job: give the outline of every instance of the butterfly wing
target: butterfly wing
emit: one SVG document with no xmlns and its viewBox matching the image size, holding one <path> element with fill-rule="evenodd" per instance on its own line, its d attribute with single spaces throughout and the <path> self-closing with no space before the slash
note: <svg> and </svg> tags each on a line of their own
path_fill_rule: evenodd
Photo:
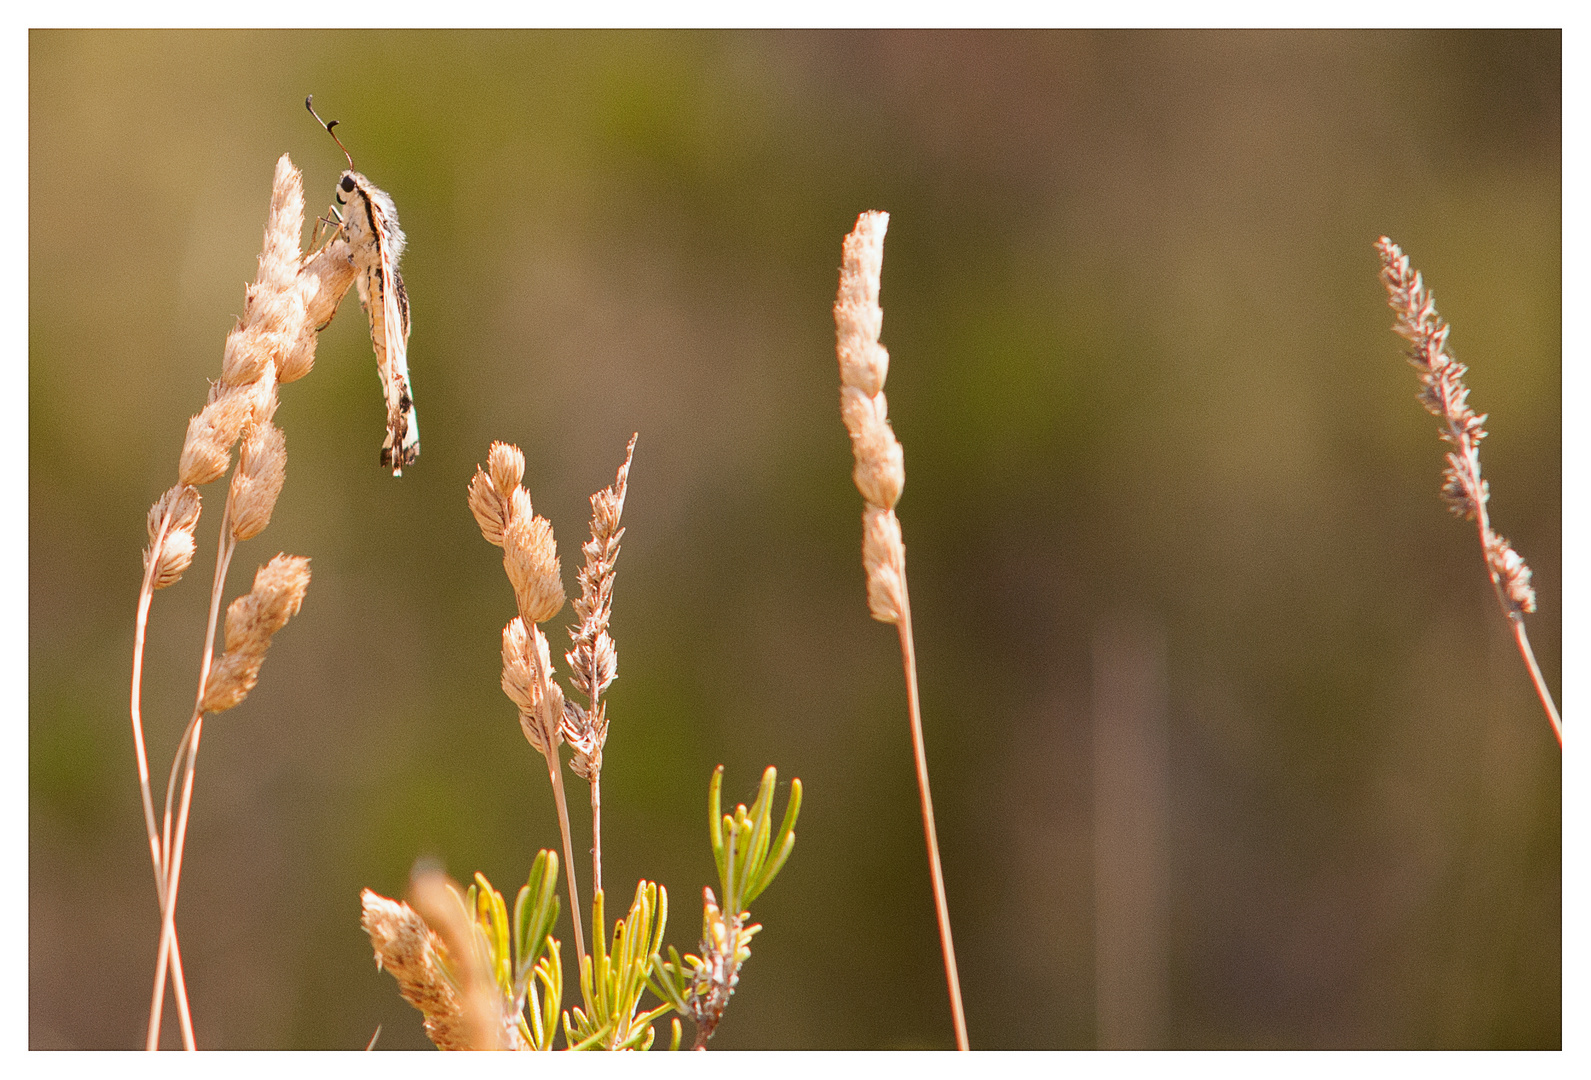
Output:
<svg viewBox="0 0 1591 1080">
<path fill-rule="evenodd" d="M 370 319 L 372 339 L 387 410 L 387 430 L 381 453 L 381 462 L 400 477 L 404 465 L 412 464 L 419 454 L 418 428 L 406 358 L 410 321 L 408 299 L 397 264 L 405 242 L 391 198 L 357 174 L 349 174 L 354 180 L 358 204 L 350 207 L 351 240 L 355 245 L 360 268 L 359 287 Z"/>
<path fill-rule="evenodd" d="M 386 346 L 385 382 L 388 412 L 388 430 L 382 453 L 382 464 L 392 467 L 395 476 L 401 475 L 402 467 L 415 461 L 420 453 L 417 418 L 406 357 L 410 325 L 410 314 L 405 286 L 392 260 L 389 247 L 382 243 L 380 277 L 383 327 Z"/>
</svg>

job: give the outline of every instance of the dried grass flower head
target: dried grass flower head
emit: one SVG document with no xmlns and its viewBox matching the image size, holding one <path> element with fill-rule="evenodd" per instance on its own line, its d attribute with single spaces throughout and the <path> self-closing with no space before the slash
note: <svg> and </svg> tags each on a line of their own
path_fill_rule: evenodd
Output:
<svg viewBox="0 0 1591 1080">
<path fill-rule="evenodd" d="M 231 480 L 229 520 L 234 539 L 240 541 L 255 537 L 268 525 L 285 479 L 286 456 L 285 437 L 280 429 L 269 421 L 250 425 L 243 438 L 238 465 Z"/>
<path fill-rule="evenodd" d="M 1483 557 L 1500 606 L 1510 622 L 1518 648 L 1560 746 L 1562 742 L 1562 719 L 1533 654 L 1523 616 L 1536 611 L 1537 602 L 1530 569 L 1508 541 L 1493 529 L 1488 516 L 1489 486 L 1480 471 L 1479 444 L 1486 435 L 1486 415 L 1477 415 L 1468 403 L 1469 389 L 1463 380 L 1467 369 L 1448 353 L 1449 326 L 1439 315 L 1429 289 L 1397 244 L 1384 236 L 1377 241 L 1382 280 L 1388 292 L 1388 302 L 1397 315 L 1396 332 L 1410 343 L 1406 356 L 1420 377 L 1419 401 L 1441 422 L 1441 437 L 1452 448 L 1446 453 L 1441 494 L 1452 512 L 1476 524 Z"/>
<path fill-rule="evenodd" d="M 573 602 L 578 621 L 569 631 L 573 646 L 565 655 L 574 685 L 591 702 L 588 709 L 571 702 L 566 707 L 563 724 L 564 736 L 576 750 L 570 768 L 589 781 L 599 772 L 608 727 L 604 702 L 599 698 L 617 677 L 617 651 L 609 631 L 617 561 L 624 532 L 621 522 L 637 435 L 632 435 L 613 484 L 591 495 L 590 537 L 582 547 L 584 563 L 578 575 L 582 594 Z"/>
<path fill-rule="evenodd" d="M 1491 529 L 1486 510 L 1490 487 L 1480 474 L 1479 445 L 1486 435 L 1486 414 L 1477 415 L 1468 403 L 1469 390 L 1463 379 L 1468 369 L 1450 355 L 1447 345 L 1451 328 L 1437 311 L 1432 295 L 1399 246 L 1383 235 L 1376 245 L 1382 261 L 1381 277 L 1388 291 L 1389 304 L 1397 314 L 1396 332 L 1411 344 L 1407 357 L 1419 376 L 1421 387 L 1418 397 L 1425 408 L 1442 422 L 1441 438 L 1453 448 L 1447 452 L 1441 492 L 1451 512 L 1478 524 L 1488 570 L 1510 615 L 1535 612 L 1536 602 L 1529 569 L 1507 540 Z"/>
<path fill-rule="evenodd" d="M 534 513 L 528 492 L 520 484 L 524 469 L 524 455 L 516 446 L 494 441 L 488 452 L 488 471 L 478 467 L 468 486 L 468 504 L 485 540 L 504 549 L 504 568 L 513 588 L 520 613 L 527 623 L 541 623 L 553 617 L 563 608 L 566 598 L 561 579 L 561 567 L 550 522 Z"/>
<path fill-rule="evenodd" d="M 854 459 L 853 479 L 864 500 L 863 558 L 870 614 L 881 622 L 899 624 L 904 608 L 904 547 L 894 510 L 905 483 L 903 449 L 889 424 L 883 387 L 888 373 L 889 354 L 879 341 L 883 316 L 879 301 L 884 238 L 888 223 L 888 213 L 874 211 L 861 214 L 853 231 L 845 238 L 839 287 L 834 308 L 837 353 L 841 380 L 841 417 L 851 439 Z"/>
<path fill-rule="evenodd" d="M 227 611 L 225 625 L 226 650 L 211 670 L 200 707 L 202 712 L 211 713 L 227 710 L 242 702 L 257 683 L 259 672 L 272 638 L 300 609 L 310 578 L 307 558 L 279 554 L 258 571 L 251 591 L 232 602 Z"/>
<path fill-rule="evenodd" d="M 153 566 L 151 586 L 154 590 L 173 585 L 191 564 L 195 553 L 194 531 L 200 516 L 201 502 L 199 492 L 192 485 L 179 483 L 162 495 L 150 508 L 146 521 L 149 544 L 144 553 L 144 564 L 147 571 Z"/>
</svg>

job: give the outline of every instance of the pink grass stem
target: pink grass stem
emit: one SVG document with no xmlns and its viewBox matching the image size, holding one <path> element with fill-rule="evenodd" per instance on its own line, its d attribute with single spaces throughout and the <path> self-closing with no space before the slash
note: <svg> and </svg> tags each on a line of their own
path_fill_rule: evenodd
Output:
<svg viewBox="0 0 1591 1080">
<path fill-rule="evenodd" d="M 929 776 L 922 730 L 913 638 L 906 585 L 903 577 L 901 589 L 901 611 L 898 625 L 905 675 L 913 748 L 937 918 L 957 1047 L 962 1052 L 970 1049 L 945 891 L 929 783 Z"/>
</svg>

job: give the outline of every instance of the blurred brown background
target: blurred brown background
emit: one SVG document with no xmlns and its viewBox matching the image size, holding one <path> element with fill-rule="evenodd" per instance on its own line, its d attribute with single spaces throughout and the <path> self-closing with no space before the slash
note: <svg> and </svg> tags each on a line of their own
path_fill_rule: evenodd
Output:
<svg viewBox="0 0 1591 1080">
<path fill-rule="evenodd" d="M 178 917 L 202 1046 L 350 1048 L 428 1045 L 357 925 L 360 887 L 398 894 L 417 855 L 512 889 L 557 833 L 546 778 L 498 687 L 498 634 L 513 605 L 499 562 L 465 509 L 464 483 L 494 437 L 521 444 L 536 508 L 555 524 L 571 589 L 591 491 L 610 481 L 630 431 L 640 431 L 613 615 L 621 662 L 604 780 L 606 879 L 619 897 L 643 874 L 671 889 L 670 942 L 694 947 L 700 886 L 713 880 L 702 809 L 712 766 L 727 764 L 727 795 L 746 800 L 766 763 L 808 786 L 795 856 L 754 913 L 766 925 L 714 1047 L 937 1047 L 951 1044 L 893 632 L 867 618 L 830 317 L 842 237 L 862 209 L 891 211 L 883 284 L 891 417 L 906 449 L 905 525 L 934 793 L 975 1047 L 1548 1047 L 1560 1045 L 1560 757 L 1490 592 L 1474 535 L 1437 498 L 1442 448 L 1391 327 L 1372 242 L 1388 232 L 1428 276 L 1491 432 L 1483 454 L 1496 522 L 1534 568 L 1542 609 L 1529 626 L 1550 686 L 1560 687 L 1560 37 L 1559 33 L 32 33 L 29 60 L 29 1033 L 34 1048 L 140 1045 L 158 932 L 125 702 L 145 509 L 165 486 L 255 268 L 274 161 L 285 150 L 304 171 L 311 215 L 326 205 L 344 159 L 301 107 L 311 91 L 370 178 L 394 196 L 405 228 L 422 459 L 397 482 L 376 465 L 383 418 L 366 323 L 352 296 L 321 340 L 315 372 L 282 394 L 290 474 L 272 526 L 238 552 L 229 597 L 277 550 L 311 556 L 315 581 L 247 704 L 207 726 Z M 154 605 L 145 704 L 155 773 L 163 777 L 192 699 L 216 517 L 212 501 L 194 571 Z"/>
</svg>

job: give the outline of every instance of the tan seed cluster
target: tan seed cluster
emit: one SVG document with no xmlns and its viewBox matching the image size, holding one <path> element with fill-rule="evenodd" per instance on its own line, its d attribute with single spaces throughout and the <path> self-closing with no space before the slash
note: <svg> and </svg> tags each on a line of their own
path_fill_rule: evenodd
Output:
<svg viewBox="0 0 1591 1080">
<path fill-rule="evenodd" d="M 286 453 L 284 434 L 275 424 L 268 420 L 262 423 L 251 423 L 244 436 L 237 469 L 233 473 L 230 489 L 229 523 L 234 539 L 238 541 L 250 539 L 262 532 L 269 523 L 278 496 L 285 480 Z"/>
<path fill-rule="evenodd" d="M 1508 541 L 1491 528 L 1486 509 L 1490 490 L 1482 475 L 1477 448 L 1486 435 L 1484 414 L 1478 416 L 1468 404 L 1469 389 L 1463 379 L 1468 369 L 1449 354 L 1446 346 L 1451 327 L 1438 314 L 1432 295 L 1399 246 L 1383 235 L 1376 245 L 1382 261 L 1381 277 L 1389 295 L 1389 304 L 1397 314 L 1396 332 L 1411 344 L 1407 357 L 1421 379 L 1420 402 L 1442 422 L 1441 438 L 1453 447 L 1447 454 L 1441 492 L 1451 511 L 1477 524 L 1488 569 L 1510 616 L 1515 617 L 1537 610 L 1530 570 Z"/>
<path fill-rule="evenodd" d="M 403 998 L 422 1013 L 426 1034 L 440 1050 L 469 1050 L 472 1044 L 460 994 L 445 972 L 442 940 L 407 903 L 391 900 L 365 888 L 362 893 L 362 923 L 371 940 L 378 970 L 384 969 L 395 977 Z"/>
<path fill-rule="evenodd" d="M 552 677 L 552 667 L 547 639 L 533 623 L 528 630 L 522 618 L 516 617 L 505 626 L 502 636 L 503 671 L 501 681 L 504 692 L 518 708 L 520 725 L 525 736 L 534 748 L 551 760 L 562 740 L 561 722 L 566 708 L 562 689 Z"/>
<path fill-rule="evenodd" d="M 200 516 L 201 502 L 199 492 L 191 485 L 179 483 L 167 491 L 153 505 L 146 516 L 149 546 L 144 553 L 144 564 L 147 572 L 153 564 L 151 579 L 152 589 L 159 589 L 174 584 L 191 564 L 195 553 L 194 531 Z M 166 531 L 161 532 L 164 521 Z"/>
<path fill-rule="evenodd" d="M 520 724 L 528 741 L 551 762 L 562 740 L 561 727 L 565 705 L 562 690 L 553 678 L 549 646 L 537 623 L 550 619 L 562 609 L 566 599 L 561 580 L 561 567 L 550 522 L 534 513 L 528 492 L 521 486 L 524 470 L 524 455 L 516 446 L 495 441 L 489 448 L 487 470 L 478 467 L 468 487 L 468 504 L 486 540 L 504 549 L 504 569 L 514 591 L 520 615 L 505 626 L 502 637 L 503 690 L 519 709 Z"/>
<path fill-rule="evenodd" d="M 870 611 L 875 620 L 898 624 L 904 609 L 905 550 L 894 508 L 905 484 L 903 450 L 890 427 L 883 388 L 888 372 L 888 353 L 879 340 L 883 313 L 878 303 L 887 212 L 864 212 L 844 242 L 840 283 L 834 310 L 841 384 L 841 415 L 851 439 L 855 464 L 853 478 L 867 505 L 863 517 L 863 558 Z"/>
<path fill-rule="evenodd" d="M 410 882 L 409 902 L 441 940 L 447 969 L 457 989 L 460 1010 L 458 1034 L 462 1034 L 467 1050 L 528 1050 L 490 968 L 485 947 L 459 885 L 438 869 L 415 872 Z"/>
<path fill-rule="evenodd" d="M 276 165 L 270 208 L 256 280 L 246 287 L 244 313 L 226 340 L 220 379 L 211 386 L 205 407 L 190 420 L 178 464 L 179 488 L 201 486 L 221 478 L 230 467 L 232 447 L 243 439 L 240 465 L 231 485 L 228 518 L 234 541 L 254 537 L 268 525 L 285 476 L 285 440 L 271 421 L 278 403 L 277 385 L 302 377 L 312 367 L 318 332 L 331 318 L 356 275 L 340 236 L 305 263 L 298 245 L 305 215 L 301 175 L 285 154 Z M 169 521 L 157 565 L 155 589 L 174 583 L 191 562 L 196 509 L 192 517 Z M 150 510 L 151 542 L 159 532 L 159 521 L 171 493 Z"/>
<path fill-rule="evenodd" d="M 207 680 L 200 710 L 206 713 L 222 712 L 241 703 L 257 682 L 260 669 L 272 638 L 299 611 L 310 577 L 307 558 L 279 555 L 258 571 L 251 591 L 233 601 L 227 611 L 225 625 L 226 652 L 214 663 Z"/>
<path fill-rule="evenodd" d="M 528 625 L 549 620 L 561 610 L 566 599 L 561 580 L 561 568 L 550 522 L 534 514 L 528 492 L 520 485 L 524 467 L 523 453 L 516 447 L 498 442 L 491 445 L 488 457 L 490 473 L 477 468 L 468 488 L 468 503 L 486 540 L 504 549 L 504 567 L 513 588 L 520 614 Z"/>
<path fill-rule="evenodd" d="M 563 733 L 575 751 L 569 765 L 578 775 L 589 780 L 600 771 L 608 723 L 601 695 L 617 677 L 617 649 L 609 633 L 616 562 L 624 530 L 620 525 L 637 435 L 632 435 L 614 483 L 591 496 L 590 538 L 582 547 L 585 562 L 578 575 L 582 594 L 573 603 L 579 623 L 569 630 L 574 647 L 564 655 L 572 671 L 572 683 L 592 702 L 589 710 L 570 701 L 564 712 Z"/>
</svg>

